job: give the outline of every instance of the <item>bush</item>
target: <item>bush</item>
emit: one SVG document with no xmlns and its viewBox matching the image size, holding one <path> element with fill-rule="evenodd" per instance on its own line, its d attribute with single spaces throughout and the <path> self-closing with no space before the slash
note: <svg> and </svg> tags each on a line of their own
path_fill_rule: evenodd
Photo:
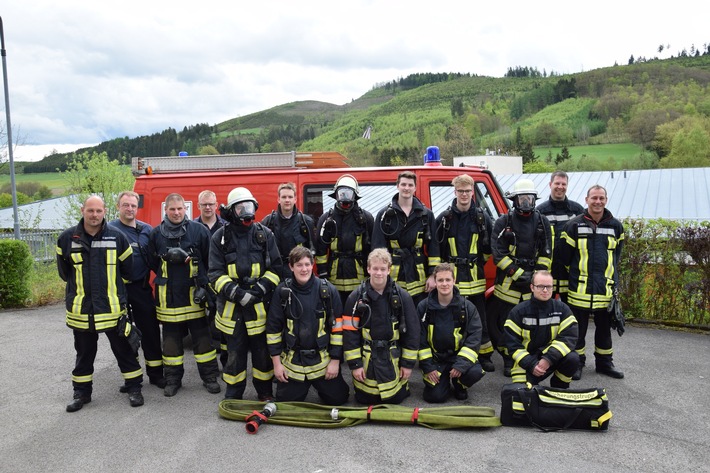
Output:
<svg viewBox="0 0 710 473">
<path fill-rule="evenodd" d="M 0 242 L 0 308 L 23 307 L 30 294 L 29 282 L 30 270 L 33 262 L 28 245 L 23 241 L 7 239 L 2 239 Z"/>
<path fill-rule="evenodd" d="M 648 221 L 627 218 L 624 222 L 626 238 L 621 260 L 621 288 L 622 306 L 629 317 L 696 325 L 707 325 L 710 321 L 710 222 L 694 223 L 682 223 L 660 219 Z"/>
</svg>

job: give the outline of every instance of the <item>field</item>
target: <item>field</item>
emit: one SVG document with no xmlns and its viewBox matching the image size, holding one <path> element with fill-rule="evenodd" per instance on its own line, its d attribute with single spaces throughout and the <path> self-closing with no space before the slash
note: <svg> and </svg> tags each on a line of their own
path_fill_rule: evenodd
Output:
<svg viewBox="0 0 710 473">
<path fill-rule="evenodd" d="M 617 144 L 586 145 L 580 146 L 569 146 L 570 162 L 565 165 L 563 169 L 570 170 L 590 171 L 595 170 L 612 170 L 628 168 L 633 169 L 638 168 L 633 163 L 640 161 L 640 157 L 644 152 L 641 146 L 631 143 L 621 143 Z M 543 162 L 550 152 L 554 160 L 555 156 L 561 153 L 562 147 L 534 147 L 534 154 Z M 581 159 L 588 163 L 586 167 L 580 165 Z"/>
<path fill-rule="evenodd" d="M 63 175 L 57 172 L 48 173 L 16 174 L 15 177 L 16 184 L 24 182 L 37 182 L 50 188 L 55 196 L 58 196 L 63 194 L 68 185 L 68 184 Z M 10 183 L 10 176 L 3 173 L 0 177 L 0 187 Z"/>
</svg>

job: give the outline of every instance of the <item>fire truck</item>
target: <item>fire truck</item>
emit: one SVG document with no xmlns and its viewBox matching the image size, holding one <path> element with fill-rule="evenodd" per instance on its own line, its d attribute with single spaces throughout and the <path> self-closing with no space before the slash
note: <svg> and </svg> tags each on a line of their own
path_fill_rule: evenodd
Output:
<svg viewBox="0 0 710 473">
<path fill-rule="evenodd" d="M 437 215 L 450 206 L 454 197 L 451 181 L 458 174 L 468 173 L 475 181 L 475 201 L 494 221 L 510 208 L 499 185 L 490 171 L 478 166 L 451 167 L 441 165 L 440 161 L 429 161 L 420 166 L 398 167 L 350 167 L 345 157 L 335 152 L 283 152 L 273 153 L 154 157 L 133 157 L 132 170 L 135 177 L 134 191 L 139 195 L 139 210 L 136 217 L 156 227 L 163 218 L 165 197 L 171 193 L 180 193 L 185 200 L 187 217 L 194 218 L 199 215 L 197 204 L 199 192 L 206 190 L 216 192 L 218 203 L 225 204 L 229 192 L 236 187 L 247 187 L 258 202 L 257 219 L 260 220 L 277 207 L 277 191 L 279 184 L 293 182 L 297 190 L 297 207 L 317 221 L 323 212 L 333 207 L 335 202 L 329 195 L 340 175 L 349 174 L 357 179 L 360 189 L 359 205 L 374 215 L 391 200 L 396 191 L 396 180 L 399 173 L 405 170 L 413 171 L 417 177 L 416 196 Z M 485 271 L 491 287 L 495 269 L 490 260 Z"/>
</svg>

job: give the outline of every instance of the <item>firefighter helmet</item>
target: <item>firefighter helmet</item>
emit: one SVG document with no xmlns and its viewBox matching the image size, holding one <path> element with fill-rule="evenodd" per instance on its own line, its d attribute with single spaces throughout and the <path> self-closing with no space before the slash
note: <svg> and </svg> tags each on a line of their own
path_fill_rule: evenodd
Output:
<svg viewBox="0 0 710 473">
<path fill-rule="evenodd" d="M 519 179 L 514 185 L 513 190 L 506 193 L 507 198 L 513 201 L 513 205 L 516 211 L 521 214 L 527 214 L 533 211 L 535 207 L 535 202 L 538 198 L 537 191 L 533 181 L 529 179 Z"/>
<path fill-rule="evenodd" d="M 258 207 L 258 203 L 249 190 L 243 187 L 236 187 L 228 195 L 227 214 L 237 220 L 246 225 L 250 225 L 255 218 L 255 214 Z"/>
<path fill-rule="evenodd" d="M 360 196 L 358 183 L 354 176 L 346 174 L 339 178 L 334 187 L 334 191 L 329 195 L 336 200 L 336 206 L 340 209 L 346 212 L 352 209 L 354 203 Z"/>
</svg>

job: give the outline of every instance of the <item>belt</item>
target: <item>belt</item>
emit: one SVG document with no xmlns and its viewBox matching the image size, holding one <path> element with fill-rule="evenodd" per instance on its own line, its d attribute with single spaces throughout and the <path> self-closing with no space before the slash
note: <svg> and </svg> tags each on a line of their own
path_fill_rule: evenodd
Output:
<svg viewBox="0 0 710 473">
<path fill-rule="evenodd" d="M 393 347 L 397 345 L 397 341 L 395 340 L 371 340 L 365 339 L 363 343 L 367 346 L 371 346 L 376 348 Z"/>
</svg>

